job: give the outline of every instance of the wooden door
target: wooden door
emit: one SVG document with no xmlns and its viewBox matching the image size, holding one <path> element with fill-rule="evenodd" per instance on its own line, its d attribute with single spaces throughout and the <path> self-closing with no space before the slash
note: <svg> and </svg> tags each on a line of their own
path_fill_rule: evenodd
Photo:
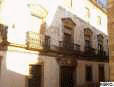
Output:
<svg viewBox="0 0 114 87">
<path fill-rule="evenodd" d="M 63 68 L 62 66 L 60 72 L 61 76 L 60 74 L 61 78 L 60 76 L 61 80 L 60 78 L 61 82 L 60 80 L 61 85 L 60 83 L 61 86 L 59 87 L 74 87 L 75 83 L 75 81 L 74 68 L 72 67 L 68 67 L 64 66 Z"/>
<path fill-rule="evenodd" d="M 42 66 L 40 65 L 30 65 L 30 76 L 28 84 L 28 87 L 41 87 L 42 73 Z"/>
</svg>

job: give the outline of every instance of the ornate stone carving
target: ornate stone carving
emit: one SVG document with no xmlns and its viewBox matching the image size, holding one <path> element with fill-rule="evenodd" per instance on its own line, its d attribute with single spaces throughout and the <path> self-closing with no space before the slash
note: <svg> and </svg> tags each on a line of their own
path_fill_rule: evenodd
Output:
<svg viewBox="0 0 114 87">
<path fill-rule="evenodd" d="M 74 68 L 77 64 L 77 62 L 75 58 L 69 57 L 59 56 L 61 57 L 58 57 L 56 58 L 57 62 L 60 66 L 74 66 Z"/>
<path fill-rule="evenodd" d="M 64 27 L 67 27 L 69 29 L 73 29 L 76 25 L 72 19 L 70 18 L 62 18 L 62 21 L 64 25 Z"/>
</svg>

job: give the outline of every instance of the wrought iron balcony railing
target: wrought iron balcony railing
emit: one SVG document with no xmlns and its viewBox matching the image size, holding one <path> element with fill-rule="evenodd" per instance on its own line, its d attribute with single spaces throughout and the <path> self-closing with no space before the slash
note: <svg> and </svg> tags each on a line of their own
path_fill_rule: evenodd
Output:
<svg viewBox="0 0 114 87">
<path fill-rule="evenodd" d="M 91 47 L 85 47 L 85 51 L 84 51 L 82 56 L 88 58 L 88 59 L 92 59 L 93 58 L 97 60 L 101 60 L 108 59 L 108 54 L 107 56 L 105 51 L 98 51 L 97 53 L 97 50 Z"/>
<path fill-rule="evenodd" d="M 36 32 L 27 32 L 27 44 L 26 42 L 27 46 L 27 49 L 36 50 L 48 50 L 50 47 L 50 37 L 45 35 L 39 34 Z"/>
<path fill-rule="evenodd" d="M 107 53 L 103 50 L 98 50 L 97 56 L 99 57 L 108 58 L 108 55 L 105 54 Z"/>
<path fill-rule="evenodd" d="M 51 38 L 49 36 L 41 34 L 39 34 L 36 32 L 27 32 L 27 43 L 26 41 L 27 48 L 28 50 L 43 51 L 48 51 L 55 52 L 68 55 L 75 55 L 79 56 L 77 55 L 84 57 L 85 59 L 85 57 L 89 59 L 96 59 L 94 58 L 103 59 L 109 57 L 107 56 L 106 56 L 104 51 L 101 53 L 96 54 L 96 52 L 97 50 L 91 47 L 85 47 L 85 51 L 83 52 L 80 51 L 80 45 L 76 44 L 75 44 L 72 42 L 59 41 L 59 46 L 57 45 L 52 44 L 51 42 Z"/>
<path fill-rule="evenodd" d="M 96 50 L 90 46 L 91 47 L 85 47 L 85 51 L 91 51 L 92 52 Z"/>
<path fill-rule="evenodd" d="M 70 42 L 68 43 L 64 41 L 59 41 L 59 47 L 62 52 L 69 53 L 74 53 L 74 54 L 79 51 L 80 51 L 80 45 L 76 44 Z"/>
<path fill-rule="evenodd" d="M 85 47 L 85 49 L 83 55 L 85 57 L 92 57 L 96 55 L 96 50 L 94 48 L 90 47 Z"/>
<path fill-rule="evenodd" d="M 74 50 L 74 44 L 72 43 L 65 43 L 64 41 L 60 41 L 59 44 L 60 47 L 66 50 L 70 50 L 70 51 Z"/>
</svg>

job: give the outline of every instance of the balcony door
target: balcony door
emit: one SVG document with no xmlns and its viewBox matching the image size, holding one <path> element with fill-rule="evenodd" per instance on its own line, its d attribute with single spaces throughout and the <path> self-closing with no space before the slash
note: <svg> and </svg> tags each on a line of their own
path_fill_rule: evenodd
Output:
<svg viewBox="0 0 114 87">
<path fill-rule="evenodd" d="M 60 87 L 74 87 L 75 83 L 75 74 L 74 71 L 75 73 L 74 69 L 75 71 L 74 67 L 70 67 L 64 66 L 60 68 Z"/>
<path fill-rule="evenodd" d="M 87 28 L 84 29 L 84 33 L 85 45 L 85 51 L 87 48 L 91 48 L 92 46 L 92 33 L 91 29 Z"/>
<path fill-rule="evenodd" d="M 70 42 L 71 40 L 71 35 L 67 33 L 64 33 L 64 41 L 66 42 Z"/>
<path fill-rule="evenodd" d="M 98 34 L 100 35 L 97 35 L 98 45 L 98 53 L 101 57 L 102 56 L 104 55 L 103 50 L 104 49 L 103 46 L 104 38 L 102 34 Z"/>
<path fill-rule="evenodd" d="M 63 43 L 64 48 L 68 49 L 72 48 L 69 46 L 71 46 L 72 40 L 72 36 L 70 34 L 66 33 L 64 33 L 64 45 Z"/>
</svg>

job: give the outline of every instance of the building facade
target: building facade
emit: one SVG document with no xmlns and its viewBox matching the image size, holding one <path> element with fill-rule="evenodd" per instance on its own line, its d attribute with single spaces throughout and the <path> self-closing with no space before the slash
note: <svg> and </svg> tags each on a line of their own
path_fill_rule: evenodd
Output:
<svg viewBox="0 0 114 87">
<path fill-rule="evenodd" d="M 74 87 L 97 86 L 100 81 L 107 81 L 109 80 L 108 49 L 107 21 L 107 16 L 106 12 L 96 6 L 92 1 L 86 0 L 81 0 L 78 4 L 76 0 L 64 0 L 61 2 L 57 2 L 55 7 L 51 8 L 49 3 L 44 4 L 44 2 L 40 2 L 36 3 L 36 0 L 28 2 L 27 1 L 23 2 L 22 0 L 18 1 L 12 0 L 16 7 L 6 0 L 4 6 L 4 8 L 1 13 L 0 28 L 1 35 L 0 42 L 0 58 L 1 56 L 0 65 L 0 86 L 3 87 L 67 87 Z M 9 9 L 10 13 L 8 15 L 7 13 Z M 13 6 L 10 8 L 7 6 Z M 22 5 L 20 8 L 20 3 Z"/>
</svg>

